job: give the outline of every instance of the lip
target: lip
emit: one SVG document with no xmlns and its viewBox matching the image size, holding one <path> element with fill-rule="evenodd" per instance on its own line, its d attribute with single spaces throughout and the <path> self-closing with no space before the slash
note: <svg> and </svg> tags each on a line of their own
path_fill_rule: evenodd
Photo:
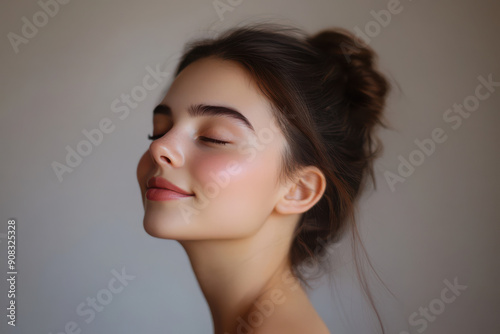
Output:
<svg viewBox="0 0 500 334">
<path fill-rule="evenodd" d="M 159 201 L 177 199 L 181 198 L 194 196 L 195 195 L 184 190 L 173 184 L 164 178 L 160 177 L 151 177 L 147 182 L 147 186 L 146 197 L 151 200 L 155 200 Z"/>
<path fill-rule="evenodd" d="M 178 193 L 168 189 L 156 188 L 149 188 L 146 192 L 146 197 L 148 200 L 155 201 L 163 201 L 174 200 L 184 198 L 192 197 L 192 195 L 186 195 Z"/>
</svg>

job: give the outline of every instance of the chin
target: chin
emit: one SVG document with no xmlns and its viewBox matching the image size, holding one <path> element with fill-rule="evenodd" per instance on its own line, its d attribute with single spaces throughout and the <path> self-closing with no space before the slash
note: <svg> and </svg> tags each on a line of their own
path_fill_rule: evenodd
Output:
<svg viewBox="0 0 500 334">
<path fill-rule="evenodd" d="M 206 239 L 206 233 L 194 222 L 188 223 L 180 216 L 169 214 L 165 214 L 165 212 L 161 212 L 150 210 L 146 210 L 143 221 L 143 225 L 144 229 L 150 236 L 163 239 L 178 240 L 191 240 Z"/>
<path fill-rule="evenodd" d="M 143 223 L 144 230 L 151 236 L 153 237 L 162 238 L 168 239 L 166 234 L 161 227 L 160 224 L 148 221 L 145 217 Z"/>
<path fill-rule="evenodd" d="M 154 237 L 166 239 L 176 239 L 186 234 L 186 230 L 187 226 L 182 221 L 179 217 L 175 217 L 174 215 L 167 215 L 160 213 L 162 212 L 150 209 L 146 209 L 145 212 L 143 222 L 143 226 L 146 232 L 150 235 Z"/>
</svg>

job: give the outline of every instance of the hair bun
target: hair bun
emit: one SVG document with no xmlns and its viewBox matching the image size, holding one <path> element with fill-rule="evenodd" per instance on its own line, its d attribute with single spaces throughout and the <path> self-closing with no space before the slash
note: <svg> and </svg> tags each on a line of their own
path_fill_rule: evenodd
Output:
<svg viewBox="0 0 500 334">
<path fill-rule="evenodd" d="M 373 161 L 381 152 L 383 147 L 374 132 L 374 128 L 378 125 L 387 128 L 383 113 L 390 86 L 386 78 L 374 65 L 376 56 L 375 52 L 361 40 L 345 29 L 337 28 L 322 31 L 308 38 L 306 42 L 319 52 L 323 74 L 321 82 L 323 93 L 333 95 L 341 94 L 342 98 L 336 99 L 326 108 L 338 111 L 344 120 L 343 126 L 346 130 L 344 139 L 349 147 L 353 150 L 362 150 L 370 175 L 375 185 Z"/>
<path fill-rule="evenodd" d="M 343 65 L 348 64 L 352 66 L 358 66 L 362 65 L 371 67 L 375 56 L 375 52 L 360 39 L 347 30 L 340 28 L 335 28 L 337 29 L 324 30 L 308 38 L 308 43 L 322 53 L 328 57 L 344 61 Z"/>
<path fill-rule="evenodd" d="M 389 91 L 389 84 L 384 76 L 375 68 L 374 63 L 376 56 L 375 52 L 360 39 L 350 32 L 341 28 L 320 31 L 307 39 L 308 43 L 322 55 L 327 67 L 323 80 L 326 89 L 343 89 L 346 102 L 348 106 L 348 115 L 353 127 L 363 131 L 369 130 L 376 124 L 385 125 L 381 120 L 386 98 Z"/>
</svg>

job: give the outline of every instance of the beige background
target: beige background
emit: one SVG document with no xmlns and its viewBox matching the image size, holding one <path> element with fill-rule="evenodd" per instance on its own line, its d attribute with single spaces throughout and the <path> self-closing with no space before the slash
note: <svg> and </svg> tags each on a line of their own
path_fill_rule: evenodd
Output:
<svg viewBox="0 0 500 334">
<path fill-rule="evenodd" d="M 382 70 L 396 83 L 386 114 L 396 130 L 380 132 L 386 148 L 377 165 L 377 189 L 363 196 L 358 216 L 365 244 L 378 271 L 397 299 L 391 297 L 375 283 L 374 290 L 389 333 L 500 333 L 499 269 L 498 261 L 500 222 L 496 207 L 500 196 L 499 161 L 500 87 L 496 87 L 455 130 L 443 117 L 454 104 L 473 103 L 479 76 L 500 82 L 499 1 L 455 1 L 403 0 L 388 24 L 376 23 L 373 13 L 387 8 L 393 1 L 275 0 L 221 1 L 236 4 L 220 18 L 211 1 L 72 1 L 59 7 L 59 11 L 15 52 L 7 34 L 22 35 L 23 17 L 30 21 L 42 9 L 36 1 L 4 2 L 0 17 L 1 46 L 0 61 L 0 126 L 1 186 L 0 269 L 6 273 L 6 226 L 8 218 L 17 218 L 18 296 L 17 327 L 6 326 L 3 306 L 1 333 L 59 333 L 73 320 L 84 333 L 211 333 L 211 323 L 207 307 L 182 249 L 176 242 L 153 239 L 142 228 L 142 207 L 135 172 L 137 161 L 148 145 L 147 135 L 151 132 L 151 113 L 168 84 L 170 77 L 148 95 L 126 118 L 121 119 L 110 109 L 113 101 L 142 83 L 147 66 L 173 70 L 185 42 L 245 22 L 267 19 L 296 25 L 310 32 L 333 26 L 370 31 L 370 45 L 379 53 Z M 353 279 L 345 242 L 333 249 L 335 290 L 320 282 L 310 298 L 333 333 L 376 333 L 376 324 Z M 66 173 L 60 183 L 51 166 L 53 161 L 64 162 L 67 144 L 74 149 L 85 137 L 81 131 L 95 129 L 104 118 L 109 118 L 115 127 L 71 173 Z M 439 127 L 447 138 L 406 178 L 391 189 L 384 175 L 389 171 L 397 174 L 400 159 L 419 158 L 415 141 L 428 138 Z M 104 297 L 114 269 L 135 276 L 89 323 L 75 309 L 88 298 Z M 451 303 L 443 303 L 441 293 L 456 277 L 459 284 L 467 286 Z M 1 282 L 0 305 L 7 305 L 6 281 Z M 427 320 L 419 313 L 430 307 L 436 314 Z"/>
</svg>

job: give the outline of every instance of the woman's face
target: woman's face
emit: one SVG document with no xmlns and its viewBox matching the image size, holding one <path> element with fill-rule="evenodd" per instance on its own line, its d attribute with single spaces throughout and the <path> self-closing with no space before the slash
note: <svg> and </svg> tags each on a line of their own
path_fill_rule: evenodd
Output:
<svg viewBox="0 0 500 334">
<path fill-rule="evenodd" d="M 285 139 L 273 119 L 270 105 L 249 75 L 238 63 L 212 57 L 199 60 L 189 65 L 176 77 L 164 99 L 155 110 L 153 117 L 153 134 L 156 138 L 139 161 L 137 173 L 145 211 L 144 228 L 151 236 L 180 240 L 186 240 L 245 237 L 254 233 L 268 220 L 280 195 L 280 185 L 278 181 L 282 153 L 285 146 Z M 154 188 L 165 186 L 152 183 L 151 177 L 161 177 L 191 195 L 183 196 L 169 190 Z"/>
</svg>

